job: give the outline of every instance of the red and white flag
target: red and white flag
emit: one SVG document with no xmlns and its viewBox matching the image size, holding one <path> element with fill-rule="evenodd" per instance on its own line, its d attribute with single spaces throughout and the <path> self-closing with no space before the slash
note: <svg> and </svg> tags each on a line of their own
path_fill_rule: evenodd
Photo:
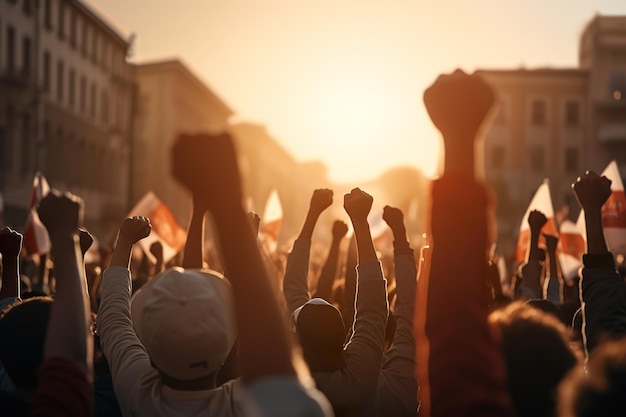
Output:
<svg viewBox="0 0 626 417">
<path fill-rule="evenodd" d="M 525 260 L 530 238 L 530 227 L 528 223 L 529 213 L 533 210 L 537 210 L 543 213 L 548 220 L 541 230 L 539 243 L 544 242 L 543 233 L 559 237 L 558 231 L 554 217 L 554 211 L 548 181 L 546 178 L 540 186 L 539 186 L 528 207 L 520 225 L 518 241 L 516 251 L 516 262 L 522 262 Z"/>
<path fill-rule="evenodd" d="M 570 280 L 576 277 L 579 269 L 582 265 L 582 256 L 585 252 L 585 241 L 577 224 L 574 224 L 571 220 L 566 220 L 561 223 L 560 230 L 559 252 L 558 255 L 560 262 L 563 277 Z"/>
<path fill-rule="evenodd" d="M 601 175 L 607 177 L 611 182 L 611 194 L 601 209 L 602 213 L 602 222 L 606 243 L 608 248 L 614 255 L 621 254 L 626 254 L 626 199 L 623 182 L 616 162 L 614 159 L 608 165 Z M 578 226 L 584 239 L 586 239 L 586 228 L 584 220 L 584 213 L 582 209 L 577 222 Z"/>
<path fill-rule="evenodd" d="M 147 257 L 152 257 L 150 250 L 151 245 L 156 241 L 160 241 L 163 247 L 163 262 L 165 263 L 172 259 L 184 246 L 186 242 L 187 234 L 185 230 L 177 223 L 169 208 L 151 191 L 140 200 L 130 212 L 128 216 L 143 216 L 149 218 L 152 226 L 152 232 L 148 237 L 139 241 L 140 245 Z"/>
<path fill-rule="evenodd" d="M 266 244 L 270 252 L 274 252 L 276 249 L 283 217 L 283 210 L 277 190 L 273 190 L 270 194 L 266 203 L 261 221 L 260 230 L 263 242 Z"/>
<path fill-rule="evenodd" d="M 39 202 L 49 193 L 50 189 L 49 185 L 45 177 L 40 172 L 36 172 L 33 182 L 33 188 L 29 205 L 28 214 L 24 228 L 23 246 L 29 256 L 37 254 L 43 255 L 49 253 L 51 246 L 50 240 L 46 228 L 41 222 L 38 215 L 37 210 Z"/>
</svg>

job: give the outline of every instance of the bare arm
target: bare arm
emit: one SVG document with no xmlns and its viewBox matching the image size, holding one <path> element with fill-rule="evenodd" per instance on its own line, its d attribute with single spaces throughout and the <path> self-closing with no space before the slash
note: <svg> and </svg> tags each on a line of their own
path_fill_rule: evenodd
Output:
<svg viewBox="0 0 626 417">
<path fill-rule="evenodd" d="M 184 251 L 183 268 L 202 268 L 203 266 L 204 245 L 205 215 L 207 210 L 206 207 L 206 201 L 203 200 L 200 195 L 193 195 L 193 207 L 192 214 L 188 229 L 187 239 Z"/>
</svg>

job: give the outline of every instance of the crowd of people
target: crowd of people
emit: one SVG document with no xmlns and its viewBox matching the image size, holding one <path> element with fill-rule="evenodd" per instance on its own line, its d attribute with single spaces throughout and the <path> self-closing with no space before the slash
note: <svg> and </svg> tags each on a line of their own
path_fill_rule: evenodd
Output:
<svg viewBox="0 0 626 417">
<path fill-rule="evenodd" d="M 623 416 L 626 407 L 626 290 L 603 234 L 601 208 L 611 193 L 609 180 L 589 171 L 574 182 L 572 190 L 585 214 L 587 247 L 580 278 L 565 283 L 556 266 L 557 237 L 545 236 L 545 246 L 539 243 L 546 216 L 537 210 L 529 214 L 530 238 L 526 259 L 513 279 L 510 293 L 503 291 L 497 267 L 488 250 L 492 245 L 495 200 L 474 169 L 483 129 L 489 121 L 494 102 L 493 92 L 480 77 L 459 71 L 441 76 L 423 93 L 427 111 L 444 138 L 444 173 L 433 181 L 429 197 L 428 244 L 415 253 L 409 241 L 402 210 L 385 205 L 383 218 L 393 233 L 393 258 L 380 259 L 367 221 L 374 198 L 358 187 L 342 197 L 354 233 L 348 238 L 348 225 L 339 219 L 333 222 L 327 255 L 319 271 L 311 267 L 312 238 L 319 216 L 334 202 L 332 189 L 314 189 L 303 225 L 279 277 L 274 276 L 277 268 L 258 248 L 259 216 L 245 211 L 236 151 L 229 134 L 180 135 L 171 151 L 172 175 L 191 193 L 193 208 L 183 255 L 166 264 L 158 242 L 150 248 L 156 264 L 131 262 L 135 245 L 151 233 L 150 219 L 138 216 L 122 219 L 115 247 L 98 265 L 85 265 L 85 255 L 94 240 L 82 227 L 83 204 L 80 197 L 52 190 L 39 204 L 38 213 L 52 243 L 50 280 L 54 285 L 33 287 L 21 269 L 22 235 L 7 227 L 0 232 L 2 278 L 0 292 L 0 415 L 5 416 L 424 416 Z M 220 261 L 212 266 L 205 250 L 205 218 L 212 216 Z"/>
</svg>

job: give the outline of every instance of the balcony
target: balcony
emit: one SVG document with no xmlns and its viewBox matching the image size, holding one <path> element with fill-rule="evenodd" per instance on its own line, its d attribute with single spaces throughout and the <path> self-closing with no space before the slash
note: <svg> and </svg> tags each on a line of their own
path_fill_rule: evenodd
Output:
<svg viewBox="0 0 626 417">
<path fill-rule="evenodd" d="M 604 124 L 599 128 L 598 135 L 599 142 L 604 143 L 613 143 L 617 142 L 622 143 L 626 143 L 626 122 L 621 123 L 610 123 Z"/>
</svg>

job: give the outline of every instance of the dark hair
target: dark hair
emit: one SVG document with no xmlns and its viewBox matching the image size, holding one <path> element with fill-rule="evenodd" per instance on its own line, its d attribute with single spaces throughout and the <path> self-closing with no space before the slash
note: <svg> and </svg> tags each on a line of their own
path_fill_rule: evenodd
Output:
<svg viewBox="0 0 626 417">
<path fill-rule="evenodd" d="M 568 417 L 583 417 L 602 416 L 606 417 L 623 416 L 626 409 L 626 364 L 626 339 L 618 341 L 610 341 L 597 347 L 593 352 L 588 363 L 588 374 L 581 369 L 576 372 L 572 372 L 562 383 L 559 390 L 559 416 Z"/>
<path fill-rule="evenodd" d="M 491 314 L 490 321 L 499 325 L 502 333 L 502 348 L 506 363 L 508 387 L 519 417 L 531 416 L 535 417 L 553 416 L 555 412 L 558 386 L 563 378 L 578 362 L 578 358 L 569 345 L 567 331 L 564 325 L 555 317 L 528 305 L 520 303 L 515 303 Z"/>
<path fill-rule="evenodd" d="M 0 359 L 10 378 L 17 388 L 28 390 L 35 390 L 37 386 L 37 373 L 43 359 L 44 346 L 47 330 L 49 317 L 53 301 L 51 297 L 34 297 L 10 306 L 0 317 Z"/>
</svg>

